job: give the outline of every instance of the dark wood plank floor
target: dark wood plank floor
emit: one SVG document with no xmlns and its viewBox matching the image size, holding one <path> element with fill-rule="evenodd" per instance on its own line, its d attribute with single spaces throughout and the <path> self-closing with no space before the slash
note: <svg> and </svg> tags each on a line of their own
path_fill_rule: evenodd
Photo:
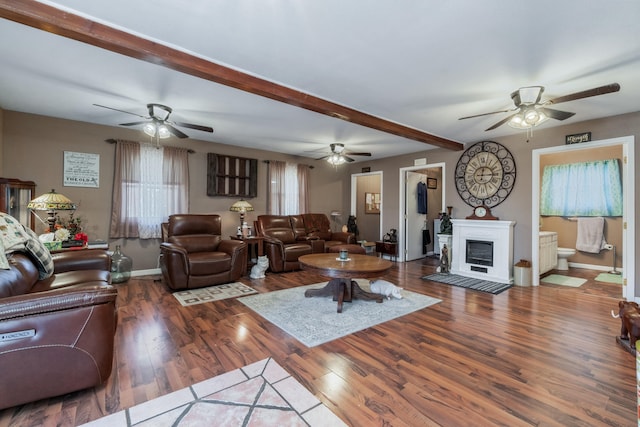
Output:
<svg viewBox="0 0 640 427">
<path fill-rule="evenodd" d="M 430 259 L 396 264 L 385 278 L 408 289 L 442 299 L 443 303 L 314 348 L 307 348 L 234 299 L 182 308 L 162 284 L 149 277 L 135 278 L 119 286 L 119 315 L 114 372 L 105 386 L 0 411 L 0 426 L 75 426 L 271 356 L 347 423 L 354 426 L 636 426 L 635 358 L 616 344 L 615 337 L 619 332 L 619 320 L 610 316 L 622 293 L 620 286 L 593 281 L 597 271 L 573 270 L 569 274 L 590 279 L 580 289 L 546 284 L 538 287 L 515 287 L 497 296 L 421 280 L 422 276 L 434 272 L 436 260 Z M 261 292 L 320 282 L 325 279 L 302 271 L 282 274 L 269 274 L 265 280 L 241 279 Z"/>
</svg>

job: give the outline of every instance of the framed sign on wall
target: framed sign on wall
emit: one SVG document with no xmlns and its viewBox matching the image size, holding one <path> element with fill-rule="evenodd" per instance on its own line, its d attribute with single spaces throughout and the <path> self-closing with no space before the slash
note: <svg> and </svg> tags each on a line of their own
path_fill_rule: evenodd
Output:
<svg viewBox="0 0 640 427">
<path fill-rule="evenodd" d="M 64 151 L 64 162 L 63 185 L 65 186 L 86 187 L 99 188 L 99 170 L 100 158 L 99 154 Z"/>
</svg>

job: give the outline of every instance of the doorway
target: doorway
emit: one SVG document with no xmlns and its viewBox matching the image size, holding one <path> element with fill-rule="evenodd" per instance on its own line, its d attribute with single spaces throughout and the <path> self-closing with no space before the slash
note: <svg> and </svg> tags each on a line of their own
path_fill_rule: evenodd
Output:
<svg viewBox="0 0 640 427">
<path fill-rule="evenodd" d="M 434 220 L 438 218 L 440 213 L 444 211 L 445 203 L 445 163 L 436 163 L 425 165 L 400 168 L 399 213 L 398 247 L 400 248 L 398 257 L 401 262 L 423 258 L 433 253 L 432 247 L 436 244 L 436 236 L 439 231 L 434 229 Z M 427 214 L 419 213 L 416 194 L 418 183 L 424 183 L 427 188 Z M 429 238 L 429 244 L 424 240 Z"/>
<path fill-rule="evenodd" d="M 358 240 L 376 241 L 381 239 L 382 233 L 383 198 L 382 187 L 383 171 L 376 171 L 351 175 L 351 200 L 350 215 L 355 216 L 358 229 L 358 235 L 356 236 Z"/>
<path fill-rule="evenodd" d="M 634 229 L 634 216 L 633 207 L 635 206 L 634 185 L 633 179 L 634 175 L 634 167 L 633 162 L 624 160 L 622 166 L 623 208 L 622 253 L 622 274 L 623 284 L 621 297 L 633 302 L 635 297 L 634 280 L 635 272 L 634 268 L 635 252 L 635 247 L 633 243 Z M 540 211 L 540 159 L 542 155 L 561 152 L 570 155 L 570 151 L 582 150 L 594 148 L 622 146 L 623 159 L 634 159 L 634 136 L 630 136 L 591 142 L 532 150 L 532 225 L 539 225 Z M 532 226 L 532 285 L 538 286 L 540 281 L 539 248 L 539 227 Z"/>
</svg>

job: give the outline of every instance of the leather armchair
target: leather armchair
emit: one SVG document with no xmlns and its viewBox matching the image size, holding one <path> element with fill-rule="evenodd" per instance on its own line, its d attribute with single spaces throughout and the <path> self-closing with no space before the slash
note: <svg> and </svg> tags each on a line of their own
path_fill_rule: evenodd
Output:
<svg viewBox="0 0 640 427">
<path fill-rule="evenodd" d="M 266 215 L 261 215 L 256 218 L 255 224 L 257 233 L 264 238 L 264 244 L 265 254 L 268 256 L 270 269 L 273 272 L 293 271 L 300 268 L 298 260 L 300 256 L 313 253 L 315 248 L 317 252 L 323 252 L 322 248 L 325 243 L 315 238 L 310 238 L 305 235 L 296 236 L 290 216 Z"/>
<path fill-rule="evenodd" d="M 205 214 L 177 214 L 169 217 L 167 228 L 166 242 L 162 242 L 160 247 L 162 256 L 160 260 L 160 265 L 164 281 L 170 289 L 175 290 L 196 288 L 232 282 L 237 280 L 245 273 L 247 266 L 247 244 L 238 240 L 223 240 L 221 234 L 221 219 L 219 215 Z"/>
<path fill-rule="evenodd" d="M 356 238 L 354 233 L 346 232 L 332 232 L 330 222 L 328 218 L 325 214 L 311 213 L 301 215 L 304 224 L 304 228 L 307 236 L 314 237 L 324 241 L 325 251 L 328 252 L 330 247 L 338 245 L 353 244 L 357 243 Z"/>
<path fill-rule="evenodd" d="M 77 250 L 54 254 L 54 275 L 40 281 L 38 269 L 33 260 L 25 253 L 15 252 L 8 257 L 10 266 L 9 270 L 0 270 L 0 364 L 2 371 L 0 378 L 0 409 L 6 408 L 95 386 L 104 383 L 111 374 L 113 357 L 114 341 L 117 320 L 116 307 L 117 289 L 110 284 L 110 258 L 105 250 Z"/>
</svg>

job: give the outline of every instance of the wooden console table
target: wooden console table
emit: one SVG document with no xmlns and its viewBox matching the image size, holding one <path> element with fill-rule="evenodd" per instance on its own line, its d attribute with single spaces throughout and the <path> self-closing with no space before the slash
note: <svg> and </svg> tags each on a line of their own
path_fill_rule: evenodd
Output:
<svg viewBox="0 0 640 427">
<path fill-rule="evenodd" d="M 253 266 L 252 259 L 253 259 L 252 254 L 256 254 L 256 258 L 264 255 L 264 237 L 254 236 L 245 237 L 237 236 L 229 236 L 233 240 L 239 240 L 245 242 L 247 245 L 247 268 L 249 269 Z"/>
</svg>

